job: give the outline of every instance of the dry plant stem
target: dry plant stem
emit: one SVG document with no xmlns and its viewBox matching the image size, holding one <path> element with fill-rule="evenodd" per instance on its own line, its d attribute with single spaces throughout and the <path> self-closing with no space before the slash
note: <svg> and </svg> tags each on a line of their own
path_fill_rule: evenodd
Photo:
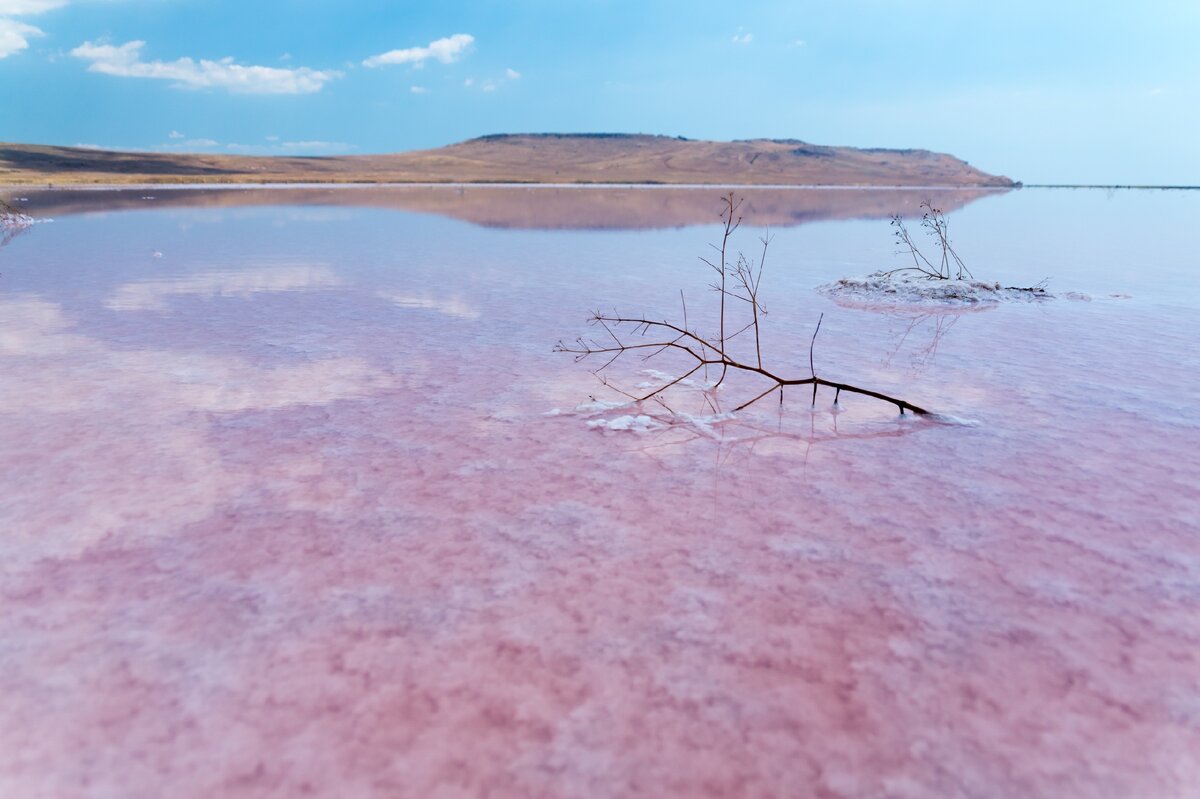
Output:
<svg viewBox="0 0 1200 799">
<path fill-rule="evenodd" d="M 891 217 L 891 224 L 895 229 L 894 233 L 897 244 L 903 249 L 907 249 L 914 262 L 914 267 L 904 267 L 883 273 L 886 277 L 898 273 L 915 271 L 929 279 L 948 280 L 952 277 L 951 259 L 956 267 L 952 274 L 955 279 L 961 280 L 965 277 L 973 279 L 974 277 L 954 250 L 948 237 L 948 221 L 942 211 L 933 207 L 931 201 L 927 200 L 920 205 L 925 210 L 921 223 L 929 235 L 936 239 L 941 252 L 940 263 L 935 266 L 920 250 L 913 241 L 900 215 L 896 214 Z"/>
<path fill-rule="evenodd" d="M 908 271 L 916 271 L 932 279 L 943 279 L 943 275 L 938 270 L 925 256 L 913 242 L 902 218 L 898 215 L 893 215 L 891 223 L 896 229 L 895 234 L 897 242 L 908 248 L 910 254 L 914 261 L 914 267 L 904 267 L 886 272 L 887 275 Z"/>
<path fill-rule="evenodd" d="M 722 215 L 724 222 L 724 230 L 720 246 L 713 245 L 715 250 L 719 253 L 720 263 L 719 267 L 701 256 L 702 261 L 715 270 L 719 276 L 719 284 L 712 287 L 719 292 L 720 299 L 719 322 L 719 339 L 722 351 L 727 341 L 725 333 L 726 307 L 725 302 L 728 292 L 726 286 L 726 281 L 728 270 L 727 247 L 730 239 L 741 223 L 743 217 L 736 215 L 742 203 L 741 199 L 735 200 L 733 193 L 721 199 L 726 208 Z M 726 374 L 724 366 L 721 375 L 717 382 L 718 386 L 723 382 Z"/>
<path fill-rule="evenodd" d="M 942 254 L 942 270 L 948 277 L 951 271 L 950 262 L 952 258 L 956 266 L 956 279 L 962 280 L 964 275 L 969 278 L 974 278 L 952 247 L 948 235 L 948 221 L 941 210 L 932 207 L 931 202 L 927 200 L 923 205 L 926 210 L 923 221 L 929 232 L 937 238 Z"/>
<path fill-rule="evenodd" d="M 765 367 L 762 352 L 760 326 L 766 313 L 759 300 L 762 272 L 770 237 L 761 238 L 763 249 L 757 266 L 740 253 L 732 266 L 728 258 L 729 241 L 742 220 L 737 214 L 742 203 L 731 194 L 723 199 L 723 232 L 720 245 L 713 245 L 720 258 L 720 266 L 705 258 L 701 259 L 718 273 L 719 279 L 710 286 L 719 294 L 719 324 L 716 338 L 706 337 L 691 328 L 685 296 L 680 292 L 683 317 L 682 326 L 673 322 L 611 313 L 594 312 L 589 323 L 601 328 L 608 339 L 603 341 L 579 338 L 571 345 L 560 341 L 553 350 L 573 354 L 577 362 L 594 355 L 607 358 L 595 372 L 604 384 L 635 401 L 655 400 L 669 410 L 663 395 L 702 369 L 707 373 L 709 367 L 719 367 L 721 374 L 712 388 L 720 387 L 730 370 L 766 378 L 770 384 L 767 389 L 733 409 L 740 411 L 778 390 L 781 404 L 785 387 L 811 385 L 813 389 L 812 403 L 815 407 L 818 388 L 824 386 L 835 389 L 835 404 L 843 391 L 878 399 L 895 405 L 901 413 L 928 414 L 927 410 L 902 399 L 853 385 L 824 379 L 816 374 L 814 351 L 823 316 L 819 318 L 810 343 L 809 354 L 810 376 L 806 378 L 787 378 Z M 691 367 L 663 385 L 642 394 L 630 393 L 612 385 L 602 373 L 623 355 L 634 353 L 647 360 L 669 351 L 677 352 L 695 361 Z M 730 335 L 728 299 L 739 300 L 749 305 L 750 321 Z M 754 332 L 755 349 L 752 361 L 733 354 L 733 341 L 751 328 Z M 710 407 L 715 409 L 710 393 L 703 394 Z"/>
</svg>

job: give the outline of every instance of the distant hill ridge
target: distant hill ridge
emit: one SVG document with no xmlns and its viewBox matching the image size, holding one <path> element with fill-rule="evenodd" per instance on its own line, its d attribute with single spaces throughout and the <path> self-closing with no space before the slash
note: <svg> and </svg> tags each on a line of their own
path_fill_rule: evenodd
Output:
<svg viewBox="0 0 1200 799">
<path fill-rule="evenodd" d="M 624 133 L 614 132 L 591 132 L 569 133 L 542 132 L 540 133 L 505 133 L 487 134 L 468 140 L 464 143 L 479 141 L 492 141 L 510 139 L 542 138 L 551 139 L 652 139 L 680 141 L 694 141 L 684 136 L 673 136 L 658 134 Z"/>
<path fill-rule="evenodd" d="M 600 133 L 530 133 L 487 135 L 436 149 L 389 154 L 324 157 L 266 156 L 109 151 L 84 148 L 0 143 L 0 184 L 207 183 L 415 183 L 526 183 L 894 186 L 1009 187 L 1016 185 L 1010 178 L 988 174 L 951 155 L 919 149 L 853 148 L 811 144 L 797 139 L 758 139 L 718 142 L 648 134 Z"/>
<path fill-rule="evenodd" d="M 681 135 L 673 136 L 657 134 L 602 132 L 562 133 L 544 132 L 542 133 L 507 133 L 487 134 L 468 140 L 464 143 L 488 141 L 495 141 L 529 139 L 643 139 L 690 142 L 703 140 L 692 139 Z M 861 148 L 841 148 L 811 144 L 803 140 L 791 138 L 780 139 L 774 138 L 755 138 L 753 139 L 734 139 L 729 143 L 746 143 L 765 142 L 773 144 L 798 145 L 816 150 L 856 149 L 863 152 L 882 153 L 933 153 L 929 150 L 909 148 L 883 148 L 879 147 Z"/>
</svg>

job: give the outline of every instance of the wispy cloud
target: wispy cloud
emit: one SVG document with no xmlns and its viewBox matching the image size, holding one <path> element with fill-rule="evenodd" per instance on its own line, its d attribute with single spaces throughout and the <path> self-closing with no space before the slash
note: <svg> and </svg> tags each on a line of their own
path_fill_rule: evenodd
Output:
<svg viewBox="0 0 1200 799">
<path fill-rule="evenodd" d="M 181 141 L 176 140 L 154 146 L 150 149 L 162 152 L 204 152 L 211 153 L 222 152 L 235 153 L 241 155 L 289 155 L 293 156 L 332 155 L 348 153 L 358 148 L 349 143 L 317 140 L 281 141 L 280 136 L 266 136 L 266 144 L 223 143 L 209 138 L 194 138 Z M 105 149 L 123 149 L 110 147 Z"/>
<path fill-rule="evenodd" d="M 477 88 L 481 91 L 487 93 L 491 93 L 496 91 L 507 83 L 512 81 L 516 81 L 522 79 L 522 74 L 516 70 L 511 68 L 507 68 L 502 76 L 493 78 L 487 78 L 477 81 L 473 78 L 469 78 L 465 79 L 463 85 L 467 88 Z"/>
<path fill-rule="evenodd" d="M 0 16 L 10 16 L 36 14 L 66 5 L 67 0 L 0 0 Z"/>
<path fill-rule="evenodd" d="M 305 151 L 321 151 L 325 153 L 336 152 L 346 152 L 356 149 L 354 145 L 342 142 L 334 142 L 318 140 L 308 140 L 304 141 L 287 141 L 283 142 L 279 145 L 283 150 L 292 152 Z"/>
<path fill-rule="evenodd" d="M 168 138 L 173 140 L 186 138 L 184 134 L 176 130 L 172 130 L 168 135 Z"/>
<path fill-rule="evenodd" d="M 0 60 L 28 48 L 30 39 L 44 35 L 43 31 L 38 27 L 10 18 L 15 16 L 34 15 L 65 5 L 68 0 L 0 0 Z"/>
<path fill-rule="evenodd" d="M 437 297 L 426 294 L 414 294 L 399 292 L 379 292 L 378 296 L 404 308 L 431 310 L 452 317 L 465 320 L 474 320 L 480 318 L 480 311 L 457 296 Z"/>
<path fill-rule="evenodd" d="M 0 0 L 0 60 L 28 48 L 30 39 L 44 35 L 40 28 L 8 17 L 37 14 L 64 5 L 67 0 Z"/>
<path fill-rule="evenodd" d="M 753 33 L 746 33 L 744 34 L 734 35 L 731 40 L 734 44 L 741 45 L 749 45 L 753 40 Z"/>
<path fill-rule="evenodd" d="M 419 67 L 431 58 L 447 64 L 455 61 L 465 53 L 475 41 L 473 35 L 459 33 L 433 41 L 424 47 L 415 47 L 394 50 L 367 58 L 361 63 L 367 67 L 377 67 L 386 65 L 409 64 Z"/>
<path fill-rule="evenodd" d="M 14 20 L 0 17 L 0 60 L 27 48 L 30 38 L 42 36 L 43 32 L 37 27 Z"/>
<path fill-rule="evenodd" d="M 215 61 L 204 59 L 198 61 L 184 57 L 171 62 L 141 60 L 141 50 L 146 44 L 142 41 L 132 41 L 119 46 L 86 42 L 71 51 L 71 55 L 91 62 L 88 71 L 115 76 L 156 79 L 172 81 L 175 87 L 189 89 L 222 88 L 236 93 L 257 94 L 301 94 L 317 92 L 328 82 L 340 76 L 340 72 L 315 70 L 305 67 L 292 69 L 238 64 L 230 57 Z"/>
<path fill-rule="evenodd" d="M 298 265 L 256 269 L 240 272 L 224 272 L 204 273 L 182 278 L 156 280 L 128 283 L 118 288 L 104 304 L 112 311 L 168 311 L 174 299 L 191 295 L 207 299 L 230 298 L 249 299 L 258 294 L 296 291 L 300 289 L 330 288 L 341 285 L 341 281 L 329 267 L 321 265 Z"/>
<path fill-rule="evenodd" d="M 270 145 L 256 144 L 230 143 L 225 146 L 225 150 L 232 153 L 247 155 L 290 155 L 294 156 L 309 155 L 335 155 L 353 152 L 357 146 L 348 143 L 316 140 L 290 141 L 280 141 L 278 137 L 266 137 Z"/>
<path fill-rule="evenodd" d="M 422 86 L 412 85 L 414 86 L 410 86 L 410 92 L 413 94 L 427 94 L 431 91 L 427 88 Z"/>
</svg>

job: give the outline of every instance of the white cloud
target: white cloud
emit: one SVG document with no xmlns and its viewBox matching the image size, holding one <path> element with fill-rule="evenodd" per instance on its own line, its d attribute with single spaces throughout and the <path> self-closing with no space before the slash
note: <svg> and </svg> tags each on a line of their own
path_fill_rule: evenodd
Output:
<svg viewBox="0 0 1200 799">
<path fill-rule="evenodd" d="M 171 80 L 178 88 L 223 88 L 236 93 L 259 94 L 300 94 L 317 92 L 328 82 L 339 76 L 340 72 L 315 70 L 305 67 L 292 69 L 236 64 L 231 57 L 215 61 L 203 59 L 197 61 L 184 57 L 171 62 L 141 60 L 140 53 L 146 42 L 132 41 L 119 46 L 86 42 L 71 51 L 71 55 L 91 62 L 88 71 L 115 76 Z"/>
<path fill-rule="evenodd" d="M 221 146 L 218 141 L 208 138 L 191 138 L 184 140 L 179 140 L 183 137 L 169 137 L 173 139 L 171 142 L 154 146 L 152 149 L 159 151 L 176 152 L 196 152 L 202 150 L 209 150 Z"/>
<path fill-rule="evenodd" d="M 419 67 L 431 58 L 446 64 L 456 61 L 474 43 L 474 37 L 469 34 L 458 33 L 451 36 L 433 41 L 428 46 L 394 50 L 367 58 L 362 62 L 365 67 L 377 67 L 385 65 L 409 63 Z"/>
<path fill-rule="evenodd" d="M 15 20 L 0 18 L 0 59 L 21 51 L 28 47 L 28 40 L 33 37 L 43 36 L 43 32 L 38 28 Z"/>
<path fill-rule="evenodd" d="M 1166 93 L 1166 89 L 1159 87 L 1157 87 L 1150 90 L 1150 96 L 1160 96 Z"/>
<path fill-rule="evenodd" d="M 247 299 L 256 294 L 274 292 L 288 292 L 300 289 L 325 288 L 341 285 L 341 281 L 328 267 L 300 265 L 249 270 L 244 272 L 224 272 L 204 273 L 182 278 L 144 281 L 129 283 L 119 288 L 105 303 L 109 309 L 119 311 L 168 311 L 172 300 L 177 297 L 192 295 L 209 299 L 232 297 Z"/>
<path fill-rule="evenodd" d="M 410 92 L 414 94 L 427 94 L 431 91 L 428 88 L 421 86 L 414 85 L 410 87 Z"/>
<path fill-rule="evenodd" d="M 523 77 L 521 73 L 511 68 L 507 68 L 502 76 L 490 78 L 486 78 L 479 81 L 473 78 L 467 78 L 462 85 L 467 88 L 476 88 L 480 91 L 487 93 L 493 93 L 505 86 L 508 82 L 520 80 Z"/>
<path fill-rule="evenodd" d="M 788 46 L 796 48 L 801 48 L 806 46 L 806 41 L 802 39 L 796 39 Z"/>
<path fill-rule="evenodd" d="M 0 59 L 27 49 L 31 38 L 43 36 L 41 28 L 8 18 L 14 16 L 36 14 L 65 5 L 68 0 L 0 0 Z"/>
<path fill-rule="evenodd" d="M 749 45 L 753 39 L 753 33 L 746 33 L 739 35 L 735 35 L 731 38 L 733 43 L 739 45 Z"/>
<path fill-rule="evenodd" d="M 341 142 L 333 142 L 317 140 L 308 140 L 306 141 L 288 141 L 282 142 L 280 146 L 285 150 L 290 151 L 321 151 L 326 153 L 335 152 L 343 152 L 355 149 L 353 145 Z"/>
<path fill-rule="evenodd" d="M 168 138 L 175 140 L 185 138 L 184 134 L 176 130 L 172 130 L 168 135 Z"/>
<path fill-rule="evenodd" d="M 256 144 L 229 143 L 225 147 L 227 151 L 249 155 L 333 155 L 355 151 L 356 146 L 348 143 L 315 140 L 297 141 L 280 141 L 278 136 L 270 136 L 266 138 L 270 145 Z"/>
<path fill-rule="evenodd" d="M 8 16 L 38 14 L 65 5 L 68 0 L 0 0 L 0 16 Z"/>
<path fill-rule="evenodd" d="M 404 308 L 410 308 L 430 310 L 455 318 L 467 320 L 474 320 L 480 317 L 480 311 L 470 304 L 456 296 L 444 297 L 436 297 L 425 294 L 413 294 L 386 292 L 381 292 L 377 295 Z"/>
</svg>

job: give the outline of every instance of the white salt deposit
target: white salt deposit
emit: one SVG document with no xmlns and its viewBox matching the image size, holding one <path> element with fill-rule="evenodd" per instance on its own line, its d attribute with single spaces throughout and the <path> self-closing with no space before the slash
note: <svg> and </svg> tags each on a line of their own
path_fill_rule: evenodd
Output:
<svg viewBox="0 0 1200 799">
<path fill-rule="evenodd" d="M 725 412 L 709 415 L 699 416 L 683 413 L 676 413 L 673 418 L 674 423 L 686 425 L 690 427 L 700 434 L 710 438 L 718 437 L 713 426 L 725 422 L 732 421 L 736 418 L 734 412 Z"/>
<path fill-rule="evenodd" d="M 943 413 L 930 413 L 924 415 L 924 419 L 943 425 L 970 427 L 976 427 L 980 426 L 980 422 L 974 420 Z"/>
<path fill-rule="evenodd" d="M 7 244 L 15 236 L 27 230 L 35 224 L 54 221 L 50 219 L 40 219 L 21 212 L 4 203 L 0 203 L 0 245 Z"/>
<path fill-rule="evenodd" d="M 919 305 L 926 304 L 959 305 L 990 304 L 1005 302 L 1032 302 L 1051 299 L 1055 296 L 1041 286 L 1025 287 L 1004 286 L 1000 283 L 965 279 L 930 279 L 918 274 L 877 272 L 862 278 L 844 278 L 818 287 L 817 291 L 844 305 Z"/>
<path fill-rule="evenodd" d="M 590 402 L 582 403 L 576 406 L 575 411 L 577 413 L 588 415 L 594 415 L 617 409 L 626 407 L 635 404 L 631 401 L 608 401 L 591 398 Z"/>
<path fill-rule="evenodd" d="M 664 425 L 647 415 L 640 415 L 624 415 L 609 419 L 596 419 L 587 421 L 587 426 L 591 428 L 619 431 L 646 432 L 659 429 Z"/>
<path fill-rule="evenodd" d="M 5 212 L 0 212 L 0 230 L 24 230 L 39 221 L 23 213 Z"/>
</svg>

